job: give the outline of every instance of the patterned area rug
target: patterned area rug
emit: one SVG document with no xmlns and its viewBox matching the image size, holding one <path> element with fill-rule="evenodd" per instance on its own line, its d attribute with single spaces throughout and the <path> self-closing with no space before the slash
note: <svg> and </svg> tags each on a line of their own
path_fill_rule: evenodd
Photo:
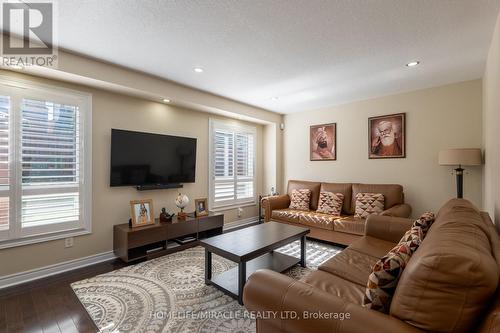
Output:
<svg viewBox="0 0 500 333">
<path fill-rule="evenodd" d="M 88 279 L 73 283 L 72 287 L 77 296 L 101 332 L 185 332 L 214 333 L 218 332 L 231 333 L 255 333 L 255 323 L 247 314 L 244 307 L 239 305 L 237 301 L 211 286 L 206 286 L 204 282 L 204 248 L 196 247 L 124 268 Z M 340 252 L 341 248 L 317 242 L 307 241 L 307 269 L 296 265 L 285 274 L 297 279 L 314 270 L 323 262 Z M 213 275 L 224 272 L 237 264 L 213 254 Z M 300 246 L 298 241 L 276 250 L 299 258 Z"/>
</svg>

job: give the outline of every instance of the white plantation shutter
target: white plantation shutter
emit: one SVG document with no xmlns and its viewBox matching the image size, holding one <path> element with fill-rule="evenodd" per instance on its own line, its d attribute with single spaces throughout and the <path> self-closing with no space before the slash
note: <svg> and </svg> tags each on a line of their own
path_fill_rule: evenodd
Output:
<svg viewBox="0 0 500 333">
<path fill-rule="evenodd" d="M 9 230 L 9 210 L 10 192 L 9 179 L 10 175 L 9 172 L 10 150 L 9 146 L 10 138 L 10 98 L 7 96 L 0 96 L 0 232 Z"/>
<path fill-rule="evenodd" d="M 215 180 L 214 187 L 214 203 L 233 201 L 235 199 L 234 168 L 234 138 L 233 133 L 220 130 L 215 130 L 214 135 L 214 176 Z"/>
<path fill-rule="evenodd" d="M 237 205 L 249 203 L 255 203 L 255 145 L 256 131 L 255 127 L 240 126 L 210 119 L 210 187 L 209 191 L 210 195 L 210 204 L 211 208 L 217 208 Z"/>
<path fill-rule="evenodd" d="M 22 114 L 21 128 L 22 158 L 22 228 L 41 226 L 51 224 L 78 222 L 80 216 L 79 201 L 79 140 L 80 142 L 78 107 L 73 105 L 64 105 L 47 101 L 28 99 L 23 99 L 21 110 Z M 34 194 L 32 189 L 36 189 L 35 193 L 44 188 L 43 194 Z"/>
<path fill-rule="evenodd" d="M 0 241 L 0 248 L 72 235 L 90 232 L 91 178 L 90 96 L 60 88 L 41 86 L 18 82 L 4 82 L 0 77 L 0 88 L 7 96 L 0 96 Z M 8 231 L 8 237 L 1 233 L 3 229 Z"/>
</svg>

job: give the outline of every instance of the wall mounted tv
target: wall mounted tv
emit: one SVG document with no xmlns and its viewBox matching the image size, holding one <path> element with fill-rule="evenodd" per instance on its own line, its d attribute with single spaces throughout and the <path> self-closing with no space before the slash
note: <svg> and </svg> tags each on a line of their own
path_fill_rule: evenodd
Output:
<svg viewBox="0 0 500 333">
<path fill-rule="evenodd" d="M 111 138 L 111 155 L 110 186 L 137 186 L 137 189 L 147 189 L 177 187 L 181 187 L 180 183 L 195 183 L 196 152 L 197 139 L 124 130 L 112 129 Z"/>
</svg>

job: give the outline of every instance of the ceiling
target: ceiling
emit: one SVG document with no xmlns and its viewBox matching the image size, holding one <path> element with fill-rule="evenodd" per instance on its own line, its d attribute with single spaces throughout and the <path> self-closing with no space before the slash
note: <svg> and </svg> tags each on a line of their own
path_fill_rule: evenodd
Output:
<svg viewBox="0 0 500 333">
<path fill-rule="evenodd" d="M 59 17 L 58 24 L 60 46 L 79 53 L 158 76 L 235 100 L 280 113 L 287 113 L 322 108 L 352 101 L 482 77 L 486 58 L 495 22 L 500 6 L 500 0 L 329 0 L 238 0 L 172 0 L 168 1 L 152 0 L 65 0 L 58 2 Z M 411 60 L 419 60 L 422 64 L 412 69 L 404 65 Z M 193 67 L 203 67 L 204 73 L 194 73 Z"/>
</svg>

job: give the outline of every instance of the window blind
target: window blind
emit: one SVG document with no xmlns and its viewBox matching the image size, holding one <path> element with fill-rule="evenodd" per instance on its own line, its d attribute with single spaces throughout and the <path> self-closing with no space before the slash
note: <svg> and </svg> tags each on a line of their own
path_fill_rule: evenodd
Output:
<svg viewBox="0 0 500 333">
<path fill-rule="evenodd" d="M 228 125 L 223 122 L 211 120 L 210 125 L 210 140 L 211 144 L 210 159 L 210 171 L 211 179 L 209 193 L 210 191 L 210 203 L 213 208 L 223 207 L 248 203 L 255 203 L 255 138 L 256 134 L 254 128 L 243 126 Z"/>
<path fill-rule="evenodd" d="M 60 88 L 15 81 L 0 78 L 0 248 L 87 233 L 90 231 L 91 193 L 91 166 L 90 95 Z"/>
<path fill-rule="evenodd" d="M 79 176 L 79 146 L 78 106 L 65 105 L 42 100 L 23 99 L 21 110 L 22 112 L 21 132 L 22 154 L 22 185 L 23 189 L 22 204 L 22 227 L 31 227 L 40 225 L 78 221 L 80 215 L 79 206 L 78 180 Z M 44 188 L 44 194 L 30 195 L 30 188 Z"/>
<path fill-rule="evenodd" d="M 10 151 L 9 147 L 10 127 L 10 98 L 7 96 L 0 96 L 0 230 L 5 230 L 9 229 L 9 201 L 10 193 L 9 178 L 10 176 L 9 171 Z"/>
</svg>

